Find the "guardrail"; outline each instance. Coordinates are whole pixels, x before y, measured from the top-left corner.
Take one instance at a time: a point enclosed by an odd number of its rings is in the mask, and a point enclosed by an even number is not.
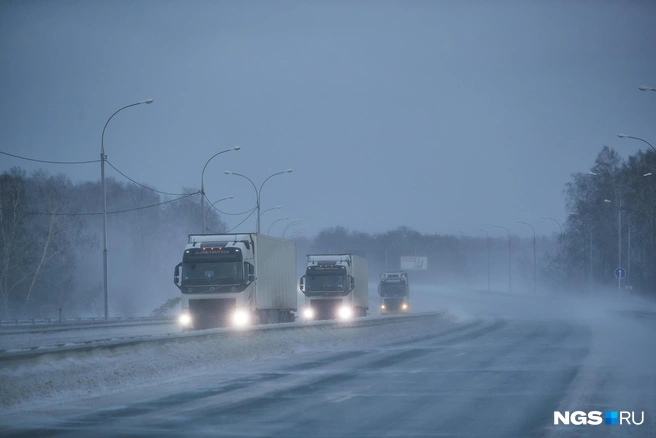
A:
[[[37,326],[73,324],[99,324],[142,321],[172,321],[176,318],[173,316],[168,316],[164,317],[111,317],[107,319],[100,317],[76,318],[64,318],[58,319],[54,318],[34,319],[18,319],[0,320],[0,329],[4,327]]]
[[[137,325],[171,324],[175,322],[175,316],[168,316],[166,317],[116,317],[105,320],[104,318],[83,318],[63,319],[61,321],[47,319],[39,320],[34,319],[22,320],[1,321],[0,330],[0,335],[8,335],[26,333],[53,332],[86,329],[97,329],[115,327],[125,327]]]
[[[5,351],[0,353],[0,362],[31,359],[46,355],[52,355],[87,352],[92,350],[111,349],[136,345],[150,344],[155,345],[176,342],[184,342],[188,340],[200,340],[220,337],[240,335],[246,332],[260,332],[272,330],[306,330],[312,328],[322,327],[339,329],[386,324],[418,319],[433,318],[442,315],[446,312],[429,312],[419,314],[378,316],[353,319],[349,321],[322,321],[283,323],[241,328],[220,328],[162,335],[151,335],[140,337],[132,337],[109,341],[88,341],[75,345],[37,347],[16,351]]]

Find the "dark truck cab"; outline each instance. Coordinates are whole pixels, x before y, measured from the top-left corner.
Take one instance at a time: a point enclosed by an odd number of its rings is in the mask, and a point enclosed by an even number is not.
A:
[[[409,293],[408,274],[404,271],[388,272],[381,273],[379,286],[378,287],[378,292],[381,298],[380,311],[381,314],[392,314],[405,313],[409,312]]]

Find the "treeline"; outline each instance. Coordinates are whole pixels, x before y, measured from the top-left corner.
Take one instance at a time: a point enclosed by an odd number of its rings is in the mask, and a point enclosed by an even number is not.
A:
[[[0,319],[56,317],[60,307],[67,316],[102,316],[104,312],[102,280],[102,190],[99,182],[72,183],[64,174],[51,175],[41,170],[28,176],[22,169],[15,168],[0,175]],[[538,286],[539,291],[595,292],[618,287],[614,272],[620,262],[628,274],[621,286],[632,286],[632,292],[656,296],[656,175],[650,175],[656,168],[656,153],[650,151],[633,155],[626,161],[606,146],[599,154],[590,172],[574,174],[564,189],[568,214],[561,235],[539,236],[537,240]],[[189,234],[200,232],[202,221],[199,193],[193,189],[183,189],[179,196],[163,195],[146,186],[120,182],[109,178],[107,184],[110,315],[144,316],[180,294],[172,283],[172,269],[178,263]],[[313,239],[297,238],[299,278],[304,268],[306,253],[353,252],[365,256],[369,262],[370,280],[375,283],[381,271],[400,269],[400,256],[422,256],[428,259],[427,270],[412,272],[414,281],[437,285],[486,289],[488,285],[488,242],[484,234],[476,231],[466,234],[423,234],[406,227],[375,234],[335,227],[323,230]],[[532,239],[512,236],[510,265],[513,291],[531,293],[534,284]],[[509,289],[508,240],[506,236],[489,238],[489,280],[491,289],[504,291]],[[210,209],[207,218],[207,231],[219,233],[229,231],[217,211]],[[621,204],[621,229],[618,223]]]
[[[401,227],[384,233],[372,234],[348,230],[344,227],[336,227],[323,230],[313,240],[301,239],[296,242],[299,256],[299,274],[304,267],[305,255],[309,253],[355,253],[367,258],[371,282],[377,282],[381,271],[401,269],[401,256],[419,256],[427,258],[426,270],[418,270],[410,273],[412,281],[439,286],[488,289],[488,245],[487,238],[483,233],[473,230],[469,235],[453,234],[423,234],[407,227]],[[534,283],[533,256],[533,238],[520,238],[514,234],[511,239],[511,251],[509,256],[508,237],[490,237],[489,245],[490,289],[507,292],[511,280],[513,290],[520,293],[532,291]],[[538,266],[541,266],[546,254],[554,249],[558,235],[538,236],[536,242]],[[509,275],[509,260],[511,265],[511,275]],[[541,282],[540,271],[537,282]],[[489,227],[491,232],[495,228]]]
[[[61,307],[67,316],[100,316],[104,314],[104,297],[102,285],[102,222],[103,200],[100,182],[72,183],[64,174],[50,175],[41,169],[29,176],[18,167],[0,175],[0,319],[56,317]],[[145,315],[172,296],[172,271],[187,240],[187,234],[200,231],[202,224],[199,196],[194,190],[184,189],[180,196],[162,196],[151,189],[109,178],[106,182],[107,195],[108,263],[110,294],[110,315]],[[213,232],[226,232],[226,225],[213,209],[207,216],[207,227]]]
[[[621,284],[622,292],[627,292],[626,286],[633,293],[656,296],[656,159],[656,153],[652,150],[637,153],[624,160],[612,149],[605,146],[598,155],[590,172],[573,174],[571,181],[567,183],[564,191],[568,215],[564,228],[564,235],[558,252],[547,259],[543,269],[553,284],[563,289],[594,292],[602,288],[618,290],[618,282],[613,273],[621,265],[628,274]]]

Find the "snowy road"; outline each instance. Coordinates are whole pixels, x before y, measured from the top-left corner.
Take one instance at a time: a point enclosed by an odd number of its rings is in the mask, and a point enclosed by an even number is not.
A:
[[[121,391],[89,399],[69,401],[31,411],[16,412],[0,418],[0,423],[12,427],[0,431],[5,436],[91,436],[342,437],[545,437],[591,436],[656,437],[656,341],[654,320],[618,316],[603,309],[578,318],[557,316],[544,311],[545,303],[515,300],[513,305],[494,297],[481,300],[473,296],[456,298],[443,296],[442,301],[464,314],[455,322],[438,318],[428,321],[407,322],[385,328],[367,327],[348,330],[335,339],[335,331],[315,343],[289,350],[283,355],[262,351],[246,360],[197,369],[189,363],[178,378],[162,380],[158,384]],[[645,412],[645,422],[639,426],[553,426],[553,411],[623,410]],[[265,341],[270,346],[275,338]]]

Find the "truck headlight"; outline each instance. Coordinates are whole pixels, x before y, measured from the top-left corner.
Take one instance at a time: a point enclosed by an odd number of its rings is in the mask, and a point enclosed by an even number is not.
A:
[[[344,319],[348,319],[352,317],[353,312],[351,307],[345,306],[343,306],[339,308],[338,313],[339,318]]]
[[[185,313],[181,313],[178,318],[178,323],[182,326],[187,327],[191,325],[192,319],[190,314],[186,312]]]
[[[404,310],[407,309],[408,305],[407,307],[407,304],[404,303],[402,306],[402,310],[403,308]]]
[[[381,304],[381,309],[385,309],[386,308],[384,304],[382,306]]]
[[[248,324],[250,320],[250,316],[248,312],[246,310],[242,309],[236,309],[233,315],[233,321],[234,325],[239,326],[244,326]]]
[[[314,311],[312,308],[308,307],[304,309],[303,314],[304,318],[310,320],[314,318]]]

